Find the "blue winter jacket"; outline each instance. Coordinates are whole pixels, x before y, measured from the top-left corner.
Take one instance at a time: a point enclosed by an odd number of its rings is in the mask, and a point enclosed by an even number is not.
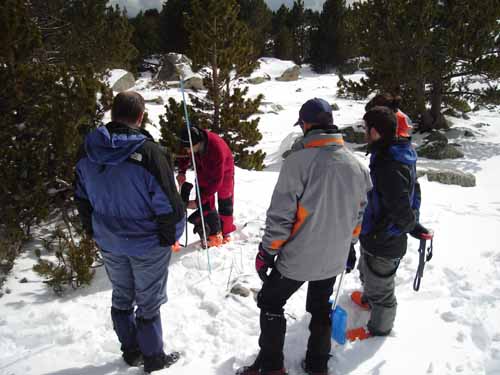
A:
[[[393,258],[402,257],[406,251],[406,233],[412,231],[418,221],[421,196],[416,174],[416,167],[417,155],[409,140],[404,140],[393,143],[388,147],[373,147],[370,162],[370,173],[373,185],[373,189],[368,193],[368,204],[364,213],[360,240],[363,247],[375,255]]]
[[[184,207],[176,188],[172,171],[167,153],[143,132],[119,123],[113,122],[92,131],[86,138],[84,147],[76,167],[75,198],[84,229],[93,236],[99,247],[111,252],[132,255],[143,255],[150,249],[160,246],[170,246],[182,235],[185,222]]]

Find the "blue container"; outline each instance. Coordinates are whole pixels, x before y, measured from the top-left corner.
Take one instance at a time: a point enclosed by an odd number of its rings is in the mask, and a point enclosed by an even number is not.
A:
[[[341,307],[336,305],[336,308],[331,311],[332,333],[332,337],[338,344],[344,345],[346,341],[347,317],[348,319],[347,312]]]

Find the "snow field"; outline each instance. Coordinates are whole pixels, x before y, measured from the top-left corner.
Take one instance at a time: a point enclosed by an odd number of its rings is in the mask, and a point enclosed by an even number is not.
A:
[[[435,230],[434,257],[426,267],[420,292],[414,293],[412,285],[418,262],[418,240],[409,239],[408,253],[402,262],[397,277],[398,313],[393,333],[388,337],[333,346],[329,369],[336,375],[422,375],[500,375],[500,179],[497,172],[500,165],[500,117],[498,112],[479,111],[472,114],[470,120],[453,120],[457,126],[474,130],[477,135],[473,140],[455,139],[464,146],[465,159],[440,163],[420,160],[419,166],[445,166],[475,173],[478,185],[472,188],[444,185],[421,178],[422,202],[421,221]],[[207,251],[198,251],[193,244],[173,255],[169,271],[168,302],[162,309],[165,349],[181,351],[182,357],[177,364],[156,374],[186,374],[231,375],[237,367],[250,363],[258,351],[259,311],[254,300],[255,291],[245,298],[228,293],[235,283],[257,291],[261,284],[254,270],[254,258],[263,230],[266,212],[281,164],[281,155],[300,134],[300,129],[293,127],[301,104],[312,97],[321,97],[338,104],[341,110],[334,113],[335,124],[342,126],[361,121],[365,102],[336,98],[337,75],[316,75],[304,67],[301,80],[287,83],[273,80],[250,87],[250,95],[264,94],[266,102],[280,104],[284,109],[275,113],[263,113],[259,126],[264,136],[258,147],[267,153],[267,169],[261,172],[236,169],[235,220],[239,228],[233,242],[219,249],[209,249],[211,274],[208,270]],[[103,268],[99,268],[91,286],[56,297],[31,269],[36,260],[33,249],[41,246],[40,241],[33,241],[19,258],[3,289],[5,294],[0,299],[0,375],[82,375],[142,374],[142,369],[127,367],[120,358],[120,350],[110,320],[111,289]],[[286,308],[288,324],[285,348],[286,365],[292,375],[301,374],[300,365],[307,343],[309,316],[305,311],[306,287],[302,287],[289,301]],[[349,299],[350,292],[360,287],[357,271],[345,276],[339,303],[349,312],[349,327],[366,323],[368,313],[359,310]],[[141,79],[135,88],[147,98],[161,97],[182,99],[178,88],[164,91],[148,89],[148,79]],[[291,64],[267,58],[260,69],[274,78]],[[156,124],[164,109],[161,105],[147,104],[150,119]],[[159,137],[159,129],[150,127],[154,136]],[[49,227],[42,227],[39,234],[46,235]],[[189,242],[196,241],[189,227]],[[476,123],[487,123],[492,126],[474,127]],[[368,163],[365,155],[357,152],[358,157]],[[19,283],[25,277],[28,283]]]

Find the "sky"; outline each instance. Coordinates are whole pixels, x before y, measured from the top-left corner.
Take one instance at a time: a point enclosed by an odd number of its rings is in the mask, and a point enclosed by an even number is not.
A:
[[[126,6],[129,16],[134,16],[142,9],[148,9],[156,7],[156,8],[160,9],[162,4],[165,0],[110,0],[111,5],[118,4],[122,7]],[[269,6],[273,10],[277,10],[283,3],[291,7],[293,4],[293,0],[266,0]],[[305,6],[316,10],[321,10],[323,4],[325,0],[304,0]]]

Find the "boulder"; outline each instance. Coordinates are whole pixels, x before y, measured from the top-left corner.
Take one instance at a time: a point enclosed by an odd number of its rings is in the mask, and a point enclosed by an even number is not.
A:
[[[474,175],[470,173],[467,173],[455,170],[425,170],[417,169],[417,176],[420,177],[426,174],[429,181],[433,181],[449,185],[456,185],[464,187],[472,187],[476,186],[476,180]]]
[[[162,56],[160,63],[161,67],[156,78],[161,81],[180,81],[181,76],[185,76],[191,71],[192,61],[186,56],[181,54],[173,53],[169,53]]]
[[[250,290],[242,285],[240,284],[236,284],[231,288],[230,293],[244,297],[248,297],[250,294]]]
[[[164,105],[164,101],[162,97],[160,96],[157,97],[152,99],[145,99],[145,103],[149,103],[161,105]]]
[[[487,123],[477,123],[473,125],[475,127],[479,129],[484,127],[488,127],[491,125]]]
[[[457,118],[461,118],[462,117],[461,113],[460,113],[456,110],[452,108],[447,108],[443,113],[444,115]]]
[[[115,81],[111,88],[114,91],[120,92],[128,90],[134,86],[135,86],[135,78],[133,74],[129,72],[127,72]]]
[[[300,71],[300,66],[296,65],[284,71],[280,77],[276,78],[277,81],[287,82],[290,81],[295,81],[299,79]]]
[[[249,78],[248,81],[251,84],[257,85],[265,82],[271,80],[271,77],[267,74],[263,75],[265,76],[258,76]]]
[[[469,137],[467,138],[474,137],[475,137],[474,133],[468,130],[467,129],[464,133],[464,137]]]
[[[434,142],[441,143],[441,144],[446,145],[448,142],[446,135],[438,131],[433,131],[427,136],[425,138],[426,143]]]
[[[452,145],[448,144],[444,144],[438,141],[434,141],[423,145],[417,148],[417,153],[420,157],[424,157],[430,159],[436,160],[449,159],[455,159],[464,157],[464,153],[456,147]]]
[[[203,80],[201,77],[195,76],[194,76],[187,78],[184,82],[184,88],[186,89],[199,90],[204,90]]]
[[[360,125],[357,125],[353,126],[349,126],[340,130],[343,135],[344,140],[347,142],[359,144],[364,144],[366,143],[365,132],[364,128]]]

